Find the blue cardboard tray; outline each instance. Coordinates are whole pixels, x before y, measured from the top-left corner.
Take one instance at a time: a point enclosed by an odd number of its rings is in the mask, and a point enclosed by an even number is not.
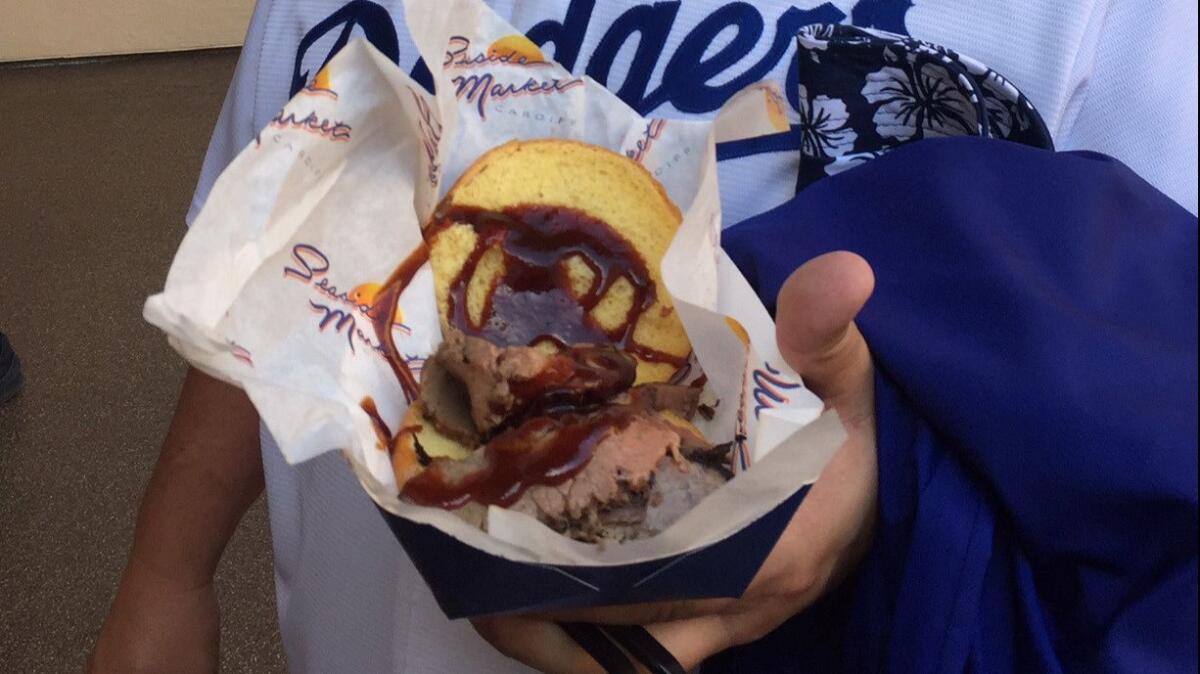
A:
[[[431,589],[443,612],[452,619],[498,614],[626,604],[669,600],[738,597],[744,592],[810,489],[805,486],[764,516],[719,542],[693,551],[661,559],[619,566],[581,566],[540,564],[508,560],[471,547],[429,525],[414,523],[381,509],[383,517]]]

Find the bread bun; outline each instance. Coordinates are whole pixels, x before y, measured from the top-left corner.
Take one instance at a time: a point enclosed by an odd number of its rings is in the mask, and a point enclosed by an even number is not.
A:
[[[681,222],[681,214],[658,181],[639,163],[607,149],[575,141],[547,139],[509,142],[483,155],[463,174],[447,194],[439,213],[462,207],[498,212],[521,207],[563,207],[573,209],[607,224],[641,256],[653,291],[654,302],[637,316],[630,335],[634,343],[681,360],[688,356],[692,347],[662,283],[661,262]],[[431,233],[429,243],[438,305],[443,320],[450,320],[450,284],[458,279],[479,244],[479,235],[472,225],[447,223]],[[505,273],[505,257],[497,246],[483,252],[466,284],[466,312],[471,321],[479,321],[498,280]],[[635,290],[627,279],[618,279],[589,311],[590,320],[605,330],[618,329],[630,314]],[[568,257],[562,265],[575,295],[584,294],[595,280],[595,272],[581,257]],[[638,363],[637,384],[667,381],[679,367],[669,362],[654,362],[635,352]]]
[[[427,420],[422,402],[419,400],[412,403],[407,410],[401,422],[400,428],[393,441],[391,449],[391,458],[398,485],[402,485],[410,479],[421,472],[424,463],[434,458],[443,457],[459,460],[469,457],[474,450],[441,433]]]

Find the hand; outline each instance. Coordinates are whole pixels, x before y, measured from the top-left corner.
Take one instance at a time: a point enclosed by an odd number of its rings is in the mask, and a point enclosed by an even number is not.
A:
[[[783,358],[804,378],[807,386],[839,413],[849,436],[817,481],[748,588],[740,599],[687,601],[583,610],[544,615],[476,619],[473,623],[478,632],[504,654],[548,673],[603,673],[599,666],[554,623],[560,621],[644,625],[689,671],[722,650],[760,638],[819,598],[853,568],[865,551],[873,531],[877,491],[873,367],[868,347],[853,321],[875,287],[870,266],[857,255],[842,252],[824,255],[806,263],[784,284],[778,299],[777,338]]]
[[[217,600],[211,582],[191,588],[131,563],[121,582],[115,599],[87,665],[87,674],[210,674],[218,671],[219,645],[219,621]]]

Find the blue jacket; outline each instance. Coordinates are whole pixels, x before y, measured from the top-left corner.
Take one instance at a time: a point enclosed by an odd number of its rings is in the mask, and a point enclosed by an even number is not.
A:
[[[787,204],[727,230],[723,244],[768,304],[796,265],[820,253],[846,248],[865,256],[877,274],[877,290],[858,320],[875,357],[880,478],[878,538],[861,568],[838,592],[758,643],[731,651],[705,664],[706,672],[1196,672],[1197,668],[1197,219],[1111,158],[1091,153],[1055,153],[1002,141],[958,138],[914,142],[846,173],[816,182]]]

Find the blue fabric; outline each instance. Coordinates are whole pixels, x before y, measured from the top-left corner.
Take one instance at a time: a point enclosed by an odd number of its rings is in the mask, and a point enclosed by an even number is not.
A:
[[[1004,141],[954,138],[911,143],[849,172],[814,183],[791,202],[726,231],[723,244],[765,300],[771,300],[797,264],[830,250],[853,250],[875,268],[878,288],[858,320],[876,358],[880,489],[878,538],[859,572],[833,597],[760,642],[731,651],[706,664],[704,672],[753,672],[1196,672],[1197,664],[1197,220],[1112,158],[1092,153],[1054,153]]]

